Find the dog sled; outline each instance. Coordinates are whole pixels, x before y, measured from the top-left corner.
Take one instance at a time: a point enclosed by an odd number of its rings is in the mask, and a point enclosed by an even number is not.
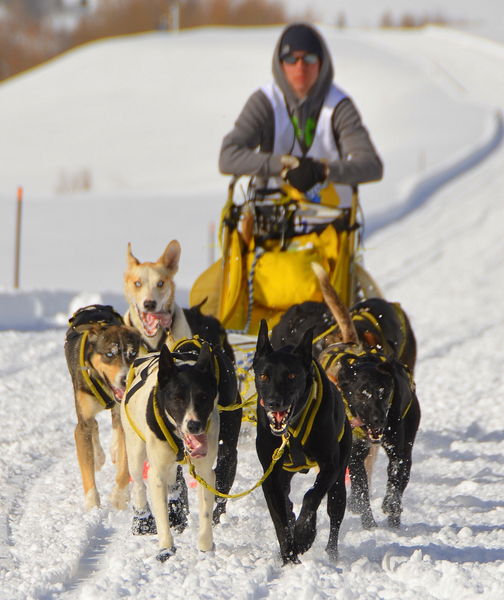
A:
[[[381,295],[380,289],[359,262],[360,232],[358,190],[354,188],[350,208],[337,209],[337,191],[330,187],[328,191],[329,196],[320,198],[317,206],[296,189],[288,185],[273,189],[257,188],[252,178],[240,204],[235,198],[237,178],[233,178],[229,184],[227,201],[222,211],[219,229],[219,238],[222,254],[221,258],[200,275],[193,285],[190,295],[191,306],[205,301],[202,311],[218,317],[227,331],[239,336],[256,336],[262,319],[267,320],[269,330],[278,322],[284,312],[293,305],[307,301],[323,301],[317,278],[310,265],[314,262],[320,263],[328,273],[332,285],[347,306],[353,305],[357,300]]]
[[[328,273],[331,284],[345,304],[350,307],[359,300],[383,296],[376,283],[359,262],[360,235],[358,190],[354,188],[350,207],[337,209],[338,199],[336,189],[329,187],[329,197],[321,197],[320,203],[330,217],[319,222],[311,219],[313,213],[320,216],[320,206],[316,206],[304,195],[289,185],[273,189],[257,188],[252,178],[246,191],[242,192],[243,201],[239,202],[235,199],[237,178],[233,178],[229,184],[227,201],[222,211],[219,229],[221,257],[197,278],[190,292],[190,305],[200,305],[203,312],[218,318],[226,330],[235,355],[240,392],[244,402],[244,420],[255,422],[255,408],[256,396],[251,367],[261,320],[266,319],[270,331],[291,306],[307,301],[323,302],[323,298],[318,279],[311,266],[314,261],[321,264]]]

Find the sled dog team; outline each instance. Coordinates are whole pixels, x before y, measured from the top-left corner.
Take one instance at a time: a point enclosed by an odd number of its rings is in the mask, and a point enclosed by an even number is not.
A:
[[[176,552],[172,531],[182,532],[187,525],[188,493],[181,465],[185,463],[198,482],[199,529],[198,549],[205,552],[214,549],[213,527],[219,523],[236,474],[238,440],[242,419],[242,403],[236,379],[233,350],[218,319],[202,314],[200,306],[184,310],[176,304],[174,278],[178,270],[181,248],[173,239],[156,262],[139,262],[128,245],[124,290],[129,307],[123,318],[109,306],[85,306],[70,318],[64,348],[74,390],[77,419],[75,441],[87,510],[101,505],[94,474],[104,465],[105,455],[100,443],[96,414],[109,408],[112,419],[112,459],[117,471],[110,499],[113,506],[125,510],[130,498],[130,475],[133,516],[132,532],[137,535],[158,534],[158,560],[165,561]],[[348,310],[334,291],[322,266],[313,264],[324,298],[324,303],[307,302],[290,308],[269,335],[265,320],[261,323],[253,364],[257,401],[257,454],[264,471],[261,484],[279,544],[282,563],[295,563],[314,544],[318,506],[326,496],[330,527],[326,550],[331,559],[337,559],[339,531],[346,507],[360,515],[363,528],[377,527],[368,498],[373,461],[380,444],[388,456],[387,485],[382,507],[391,527],[399,528],[403,494],[409,480],[413,445],[421,416],[413,378],[417,345],[407,316],[399,305],[377,298],[362,301]],[[306,492],[296,517],[289,495],[293,475],[314,468],[318,469],[313,486]],[[345,477],[348,468],[352,490],[347,503]],[[147,481],[150,505],[143,476],[145,460],[150,464]]]

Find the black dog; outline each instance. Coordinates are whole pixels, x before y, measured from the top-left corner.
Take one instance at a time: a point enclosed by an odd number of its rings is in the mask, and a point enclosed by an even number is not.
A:
[[[416,360],[416,340],[408,316],[399,304],[388,301],[382,298],[370,298],[355,304],[350,310],[351,317],[359,339],[366,348],[377,348],[388,356],[396,358],[413,372]],[[332,313],[326,303],[313,302],[312,301],[292,306],[282,317],[273,329],[271,338],[272,344],[276,348],[286,344],[297,344],[306,330],[312,328],[315,341],[313,351],[316,358],[324,348],[333,343],[340,341],[339,332]]]
[[[258,400],[258,417],[256,447],[259,459],[266,472],[271,463],[273,455],[287,435],[288,446],[263,484],[263,491],[276,531],[283,563],[299,563],[298,555],[307,551],[312,545],[316,535],[316,514],[323,497],[327,494],[327,508],[330,519],[330,534],[326,549],[332,559],[336,560],[339,530],[346,506],[345,472],[351,448],[351,431],[345,415],[343,402],[336,388],[328,379],[318,363],[312,357],[312,331],[306,332],[298,346],[274,350],[269,340],[266,322],[262,320],[253,363]],[[320,468],[312,488],[305,494],[299,516],[295,518],[289,496],[291,479],[295,471],[316,465]]]
[[[213,347],[220,346],[225,352],[231,361],[235,363],[235,357],[233,349],[228,339],[226,330],[218,319],[211,315],[204,314],[201,310],[207,299],[205,298],[202,302],[189,308],[183,308],[183,311],[190,328],[193,336],[198,336],[202,339],[210,343]]]
[[[382,507],[384,513],[388,515],[388,525],[395,528],[399,527],[402,508],[402,497],[409,480],[412,461],[412,450],[420,419],[420,409],[413,382],[409,370],[395,359],[389,359],[380,352],[366,352],[359,354],[344,351],[328,370],[330,378],[337,383],[347,407],[347,414],[353,429],[353,443],[349,466],[351,485],[351,494],[348,504],[349,509],[360,514],[363,527],[371,528],[376,526],[370,505],[368,480],[364,462],[374,444],[381,444],[388,456],[388,476],[386,492]]]
[[[242,409],[234,410],[225,410],[220,413],[220,425],[218,458],[216,468],[216,487],[218,491],[227,494],[231,488],[235,478],[237,466],[237,446],[239,434],[241,427]],[[228,340],[227,333],[219,320],[213,316],[201,313],[201,308],[207,300],[205,299],[201,303],[190,308],[183,308],[185,316],[193,334],[208,342],[214,349],[221,348],[231,362],[235,364],[235,357],[233,349]],[[213,523],[218,525],[221,516],[226,510],[227,499],[216,495],[216,506],[213,513]],[[226,400],[229,405],[242,402],[239,393],[236,398]]]

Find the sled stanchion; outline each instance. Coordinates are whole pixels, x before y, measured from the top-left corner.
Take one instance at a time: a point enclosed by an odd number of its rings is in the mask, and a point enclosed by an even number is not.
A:
[[[16,223],[15,246],[15,254],[14,277],[14,289],[18,289],[20,281],[19,273],[20,269],[20,254],[21,232],[22,207],[23,193],[23,189],[20,185],[17,190],[17,194]]]
[[[231,244],[229,226],[224,222],[229,218],[229,213],[233,204],[234,188],[238,177],[232,177],[231,181],[228,187],[228,196],[226,204],[222,211],[221,216],[218,234],[219,240],[221,247],[221,272],[219,296],[218,307],[218,318],[224,323],[225,314],[224,313],[225,295],[228,283],[226,280],[227,272],[226,267]]]
[[[358,193],[358,189],[355,185],[352,189],[352,199],[349,222],[349,230],[350,228],[348,245],[350,258],[349,263],[348,283],[349,287],[348,294],[348,306],[352,306],[356,300],[355,293],[356,277],[355,266],[356,250],[355,246],[356,234],[355,227],[357,220],[357,214],[359,202]]]

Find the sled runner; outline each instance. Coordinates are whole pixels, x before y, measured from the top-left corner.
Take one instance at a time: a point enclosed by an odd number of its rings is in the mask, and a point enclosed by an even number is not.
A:
[[[207,298],[203,311],[218,317],[227,330],[239,334],[256,336],[261,319],[266,319],[270,330],[290,306],[307,301],[323,301],[317,279],[311,267],[312,262],[319,262],[329,274],[331,283],[348,307],[359,299],[382,295],[372,278],[357,261],[360,237],[357,216],[359,205],[357,188],[354,189],[350,208],[338,208],[338,198],[335,189],[330,187],[314,202],[289,185],[274,189],[257,188],[252,178],[242,204],[235,202],[235,189],[237,178],[233,178],[229,185],[227,202],[222,211],[219,232],[222,257],[200,275],[192,287],[190,298],[191,305],[198,304]]]

